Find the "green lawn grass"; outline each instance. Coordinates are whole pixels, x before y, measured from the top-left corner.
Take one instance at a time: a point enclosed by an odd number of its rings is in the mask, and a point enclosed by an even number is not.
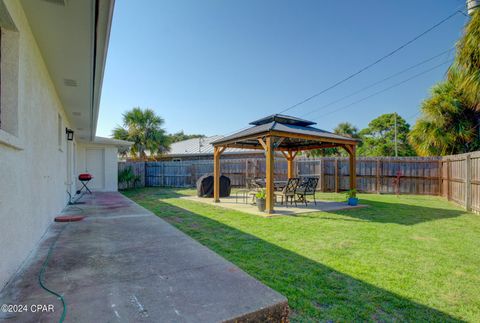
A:
[[[336,322],[355,321],[390,321],[432,322],[461,321],[480,322],[480,216],[466,212],[443,199],[427,196],[360,195],[361,203],[368,204],[369,208],[332,212],[319,212],[293,216],[283,216],[267,218],[229,210],[179,198],[182,195],[194,194],[193,190],[178,190],[158,188],[147,188],[125,191],[126,195],[264,283],[287,297],[292,311],[291,320],[295,322],[330,321]],[[317,198],[323,200],[344,200],[341,194],[318,193]]]

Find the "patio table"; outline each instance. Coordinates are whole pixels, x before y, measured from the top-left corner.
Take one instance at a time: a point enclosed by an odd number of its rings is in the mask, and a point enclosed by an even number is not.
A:
[[[286,186],[287,182],[286,180],[274,180],[274,186],[275,190],[281,190]],[[260,186],[265,189],[266,183],[265,179],[261,178],[263,179],[256,179],[255,182]]]

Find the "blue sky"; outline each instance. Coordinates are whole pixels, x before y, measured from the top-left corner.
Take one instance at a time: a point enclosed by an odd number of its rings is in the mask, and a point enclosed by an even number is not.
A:
[[[112,128],[121,123],[121,113],[135,106],[152,108],[165,119],[165,128],[170,132],[202,133],[207,135],[224,134],[243,128],[251,121],[282,110],[329,86],[381,57],[430,27],[464,5],[464,0],[363,0],[330,1],[306,0],[201,0],[137,1],[117,0],[115,10],[103,87],[97,135],[110,136]],[[444,65],[402,85],[347,108],[336,110],[453,58],[453,52],[445,54],[421,66],[331,106],[322,106],[448,49],[457,41],[468,18],[459,14],[398,53],[342,85],[287,112],[300,117],[313,110],[306,118],[317,122],[320,128],[331,130],[340,122],[349,121],[361,129],[380,114],[396,111],[413,124],[421,102],[427,96],[432,85],[443,78],[448,65]]]

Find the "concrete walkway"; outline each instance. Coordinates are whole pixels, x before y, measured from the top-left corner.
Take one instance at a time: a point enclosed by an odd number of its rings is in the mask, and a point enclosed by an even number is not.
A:
[[[279,322],[287,319],[288,307],[286,298],[256,280],[232,264],[143,208],[118,193],[97,193],[83,199],[86,203],[70,209],[68,213],[87,215],[83,221],[70,223],[54,223],[39,246],[16,277],[0,292],[0,304],[27,304],[28,311],[21,313],[0,312],[0,320],[4,319],[9,322],[55,322],[60,318],[63,308],[60,301],[39,286],[38,275],[52,243],[58,237],[45,272],[45,286],[63,295],[67,305],[66,322],[202,322],[243,321],[264,321]],[[54,312],[49,311],[32,313],[32,304],[53,305]]]
[[[287,215],[292,216],[315,212],[330,212],[349,209],[362,208],[367,207],[367,205],[350,206],[345,202],[323,201],[318,201],[317,199],[316,206],[310,199],[306,207],[304,203],[297,202],[297,206],[293,205],[283,206],[279,203],[275,204],[273,215],[258,210],[257,206],[252,204],[251,197],[246,201],[240,197],[236,197],[233,192],[233,196],[220,198],[220,203],[215,203],[213,198],[203,198],[195,196],[184,196],[180,198],[225,208],[250,214],[267,217],[283,215]]]

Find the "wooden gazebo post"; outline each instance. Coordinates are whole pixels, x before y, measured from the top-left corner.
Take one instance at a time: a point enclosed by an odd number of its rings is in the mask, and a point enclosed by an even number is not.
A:
[[[294,164],[294,160],[298,152],[298,151],[292,152],[294,151],[289,150],[286,154],[284,151],[281,151],[287,161],[287,173],[288,179],[295,177],[295,171]]]
[[[350,175],[349,177],[350,181],[349,185],[351,190],[356,188],[356,145],[345,145],[344,147],[349,154],[349,159]]]
[[[269,136],[265,136],[265,140],[262,138],[258,138],[258,142],[261,144],[265,151],[266,165],[266,204],[265,213],[274,213],[274,150],[273,137]]]
[[[219,201],[220,203],[220,159],[221,153],[227,148],[225,147],[215,146],[214,149],[214,202],[218,203]]]
[[[274,213],[274,150],[273,141],[271,136],[267,136],[265,141],[266,157],[266,213]]]

